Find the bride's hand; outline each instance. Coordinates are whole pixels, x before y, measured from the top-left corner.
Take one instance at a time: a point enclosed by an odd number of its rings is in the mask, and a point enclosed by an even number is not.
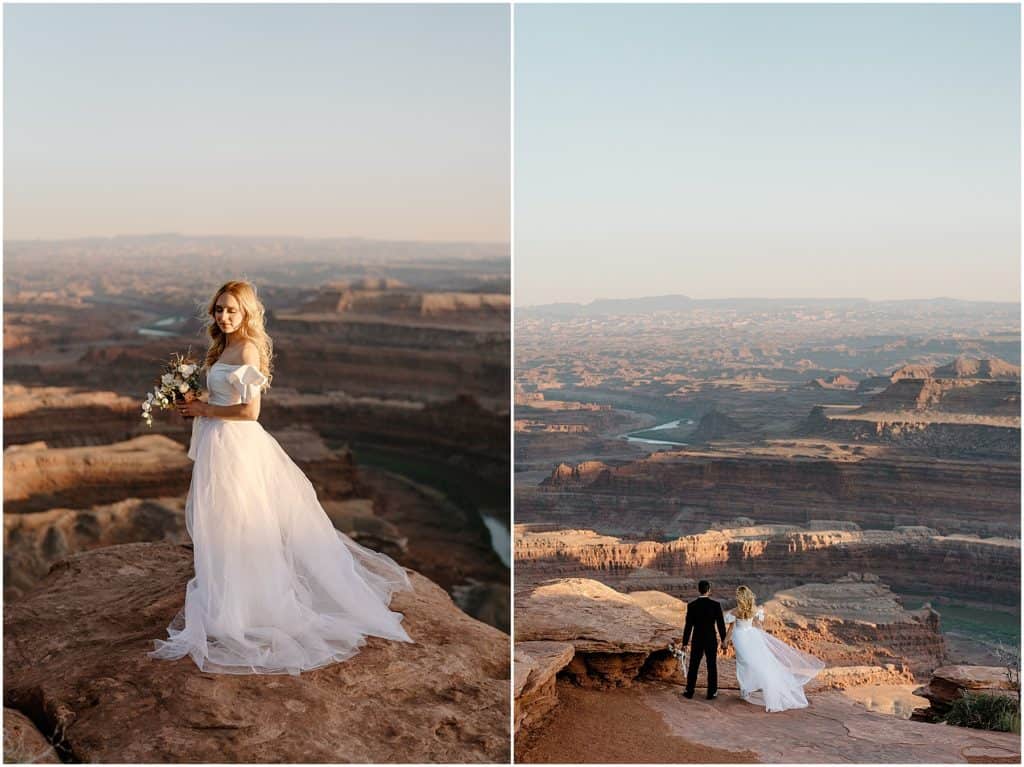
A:
[[[184,417],[193,417],[206,415],[208,404],[198,399],[193,399],[188,401],[182,401],[175,404],[180,414]]]

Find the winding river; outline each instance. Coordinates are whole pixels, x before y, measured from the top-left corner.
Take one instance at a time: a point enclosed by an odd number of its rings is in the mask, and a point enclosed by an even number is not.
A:
[[[677,419],[659,425],[634,431],[623,435],[627,441],[632,442],[656,445],[663,445],[684,446],[688,444],[684,442],[652,439],[652,438],[633,436],[639,434],[645,434],[655,431],[665,430],[677,428],[682,424],[689,425],[694,425],[693,419]]]

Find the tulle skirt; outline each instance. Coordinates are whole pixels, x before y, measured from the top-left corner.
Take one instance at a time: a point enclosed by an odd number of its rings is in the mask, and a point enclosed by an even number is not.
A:
[[[817,658],[791,647],[756,626],[734,628],[732,639],[736,655],[736,672],[742,698],[751,703],[764,706],[768,712],[807,707],[808,703],[803,687],[825,667],[825,663]]]
[[[335,529],[321,506],[311,483],[270,434],[256,421],[196,417],[188,456],[195,462],[186,507],[186,525],[194,547],[195,576],[187,583],[184,607],[170,623],[167,640],[156,640],[152,658],[174,659],[189,654],[202,671],[221,673],[297,673],[347,659],[356,654],[368,635],[406,642],[412,641],[401,625],[402,615],[388,608],[393,591],[411,588],[405,570],[388,557],[361,546]]]

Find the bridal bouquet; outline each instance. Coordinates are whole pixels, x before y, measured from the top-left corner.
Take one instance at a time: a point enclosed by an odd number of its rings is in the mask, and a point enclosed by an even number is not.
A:
[[[669,648],[669,652],[676,658],[679,670],[685,675],[687,673],[685,648],[682,644],[670,643]]]
[[[186,354],[174,353],[164,367],[163,372],[153,390],[147,394],[146,399],[142,404],[142,420],[151,428],[153,408],[171,409],[176,401],[194,399],[201,391],[200,364],[186,352]]]

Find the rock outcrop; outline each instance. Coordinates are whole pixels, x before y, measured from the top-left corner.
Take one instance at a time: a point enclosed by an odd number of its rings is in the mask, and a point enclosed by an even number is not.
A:
[[[952,665],[935,669],[928,684],[916,690],[915,694],[927,699],[930,705],[926,708],[915,712],[915,718],[927,721],[937,720],[947,712],[952,704],[966,692],[1019,698],[1019,675],[1014,680],[1014,673],[1003,667]]]
[[[184,494],[188,489],[192,465],[182,445],[162,435],[148,435],[110,445],[64,448],[50,448],[37,444],[9,447],[4,452],[4,513],[31,513],[59,507],[80,508],[124,500],[126,485],[134,497],[164,497]]]
[[[1011,459],[1020,455],[1020,424],[1000,423],[997,418],[982,423],[974,419],[958,419],[954,416],[924,415],[909,410],[893,412],[885,412],[817,406],[810,414],[796,432],[801,435],[859,444],[875,444],[904,448],[940,458],[990,458]]]
[[[596,581],[576,578],[549,582],[517,592],[515,599],[515,637],[517,642],[548,641],[572,643],[576,653],[564,671],[579,684],[589,686],[611,686],[630,685],[642,672],[662,676],[662,662],[667,664],[670,659],[667,649],[671,641],[682,635],[680,626],[662,622],[636,600]]]
[[[717,410],[713,409],[703,415],[693,433],[689,436],[687,441],[694,443],[701,443],[727,439],[732,439],[749,436],[749,430],[734,419]]]
[[[879,391],[872,389],[873,397],[861,407],[815,407],[796,433],[803,435],[818,435],[838,440],[889,445],[940,457],[976,457],[993,456],[1020,460],[1020,368],[998,359],[988,360],[960,357],[947,365],[935,368],[917,365],[907,366],[894,372]]]
[[[996,357],[982,359],[961,355],[948,364],[935,368],[932,373],[933,378],[959,378],[1021,380],[1021,367]]]
[[[139,499],[135,498],[85,509],[58,509],[28,514],[4,514],[4,601],[19,597],[45,576],[56,561],[70,554],[116,544],[147,541],[184,542],[187,538],[184,513],[184,497]]]
[[[907,378],[895,381],[882,392],[876,395],[862,408],[862,412],[895,413],[906,411],[927,411],[935,413],[959,413],[977,416],[979,420],[987,416],[1001,416],[1011,419],[1020,417],[1020,381],[996,381],[965,379],[931,379]]]
[[[839,374],[826,378],[816,378],[807,384],[808,387],[825,390],[856,390],[859,386],[858,382],[843,374]]]
[[[404,317],[410,319],[421,317],[445,318],[450,321],[472,322],[488,317],[508,318],[510,310],[510,298],[508,294],[455,292],[428,292],[413,290],[393,280],[348,285],[338,284],[326,287],[300,307],[302,314],[309,315],[320,313],[383,318]]]
[[[939,615],[929,608],[907,611],[886,585],[878,582],[877,577],[855,575],[824,584],[810,584],[779,592],[763,604],[767,614],[766,627],[789,644],[809,652],[835,666],[871,665],[876,666],[890,665],[901,671],[905,670],[923,676],[942,663],[945,653],[944,639],[939,630]],[[913,677],[906,675],[903,681],[912,681]]]
[[[137,433],[140,425],[141,400],[108,391],[83,391],[70,387],[39,386],[31,387],[18,384],[4,384],[4,446],[42,441],[52,442],[57,439],[59,447],[102,444],[128,440]]]
[[[414,591],[398,593],[391,606],[405,614],[405,625],[416,644],[395,643],[372,638],[353,659],[294,677],[201,674],[190,658],[162,662],[146,656],[182,603],[186,581],[192,576],[192,556],[188,547],[164,543],[141,543],[109,547],[68,557],[55,565],[50,575],[32,592],[6,608],[4,618],[4,703],[26,714],[43,733],[56,733],[64,758],[84,762],[503,762],[508,760],[509,662],[508,637],[460,612],[440,588],[413,572]]]
[[[543,722],[546,715],[557,705],[556,676],[572,659],[575,653],[575,646],[570,642],[526,641],[515,643],[513,675],[514,717],[514,730],[535,728]]]

